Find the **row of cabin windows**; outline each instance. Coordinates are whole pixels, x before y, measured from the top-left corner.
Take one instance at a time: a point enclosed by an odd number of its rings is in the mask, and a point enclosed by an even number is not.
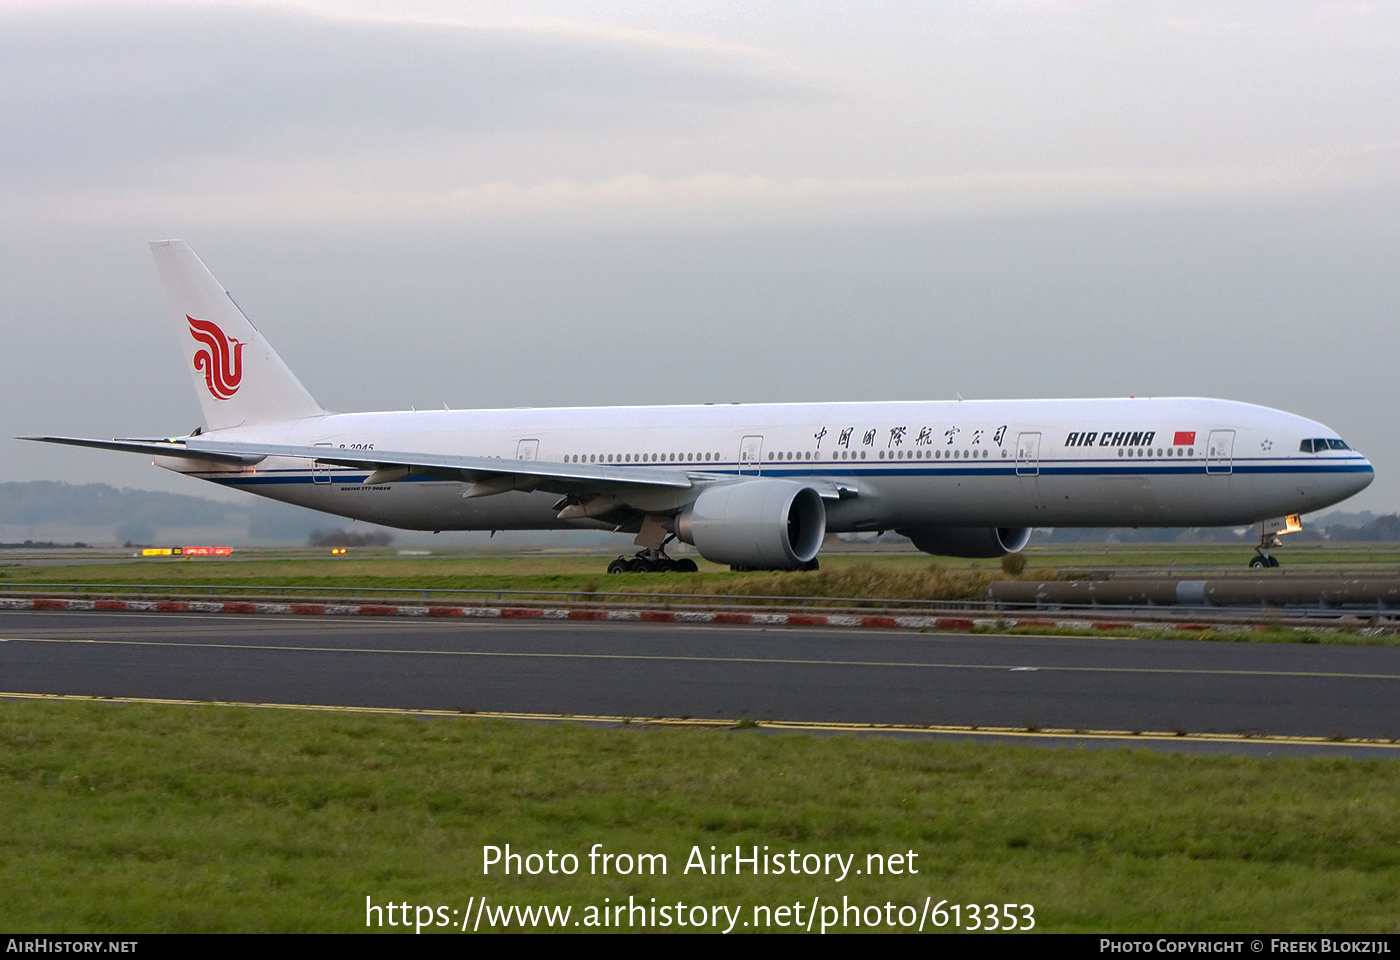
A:
[[[581,463],[668,462],[716,462],[722,460],[719,453],[651,454],[595,454],[566,456],[565,462]],[[950,459],[987,458],[990,450],[952,451],[915,449],[906,452],[902,450],[879,451],[879,459]],[[1301,441],[1300,452],[1309,453],[1351,449],[1343,440],[1334,438],[1312,438]],[[821,458],[820,452],[770,452],[767,460],[809,460]],[[1194,448],[1156,448],[1156,457],[1194,456]],[[866,451],[837,450],[832,453],[832,460],[866,459]],[[1119,448],[1118,457],[1153,456],[1153,449]],[[1009,455],[1005,449],[1000,453],[1004,459]]]
[[[565,462],[580,463],[684,462],[717,462],[722,459],[719,453],[653,454],[595,454],[566,456]],[[989,457],[990,449],[945,451],[941,449],[926,449],[878,451],[879,459],[968,459]],[[1328,449],[1350,449],[1340,440],[1303,440],[1302,451],[1317,452]],[[787,451],[776,452],[769,451],[768,460],[805,460],[820,459],[820,453]],[[1194,456],[1194,449],[1156,448],[1156,457]],[[1119,448],[1118,457],[1141,457],[1154,455],[1152,448]],[[832,460],[866,459],[866,451],[853,451],[839,450],[832,453]],[[1008,450],[1001,450],[1002,459],[1010,456]]]
[[[719,453],[689,453],[679,454],[675,453],[663,454],[654,453],[650,454],[595,454],[566,456],[565,462],[582,463],[665,462],[703,462],[718,461],[722,458]]]
[[[1188,448],[1184,451],[1177,448],[1157,448],[1154,455],[1159,458],[1164,456],[1168,457],[1179,456],[1183,457],[1194,456],[1194,448]],[[1141,448],[1135,449],[1118,449],[1118,456],[1136,457],[1153,456],[1153,450],[1149,448]]]

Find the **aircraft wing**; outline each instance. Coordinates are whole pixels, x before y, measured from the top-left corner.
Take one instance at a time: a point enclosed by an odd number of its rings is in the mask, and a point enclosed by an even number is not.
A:
[[[467,496],[482,496],[513,489],[538,489],[567,493],[614,488],[664,488],[678,490],[736,479],[729,475],[648,465],[625,468],[615,464],[578,464],[459,455],[377,451],[324,446],[309,446],[222,441],[197,437],[174,439],[122,438],[106,440],[65,437],[33,436],[22,439],[242,466],[252,466],[271,456],[298,458],[371,471],[365,482],[371,484],[394,482],[415,475],[474,484]],[[859,495],[858,484],[848,481],[812,480],[823,499],[843,499]]]
[[[128,452],[193,460],[208,461],[246,466],[255,464],[266,458],[267,454],[225,453],[191,450],[182,442],[163,439],[121,438],[110,440],[46,436],[25,436],[18,439]]]
[[[704,473],[659,467],[641,466],[624,469],[620,465],[578,464],[459,455],[353,449],[348,448],[216,441],[195,437],[184,440],[185,448],[197,454],[209,453],[225,457],[259,458],[277,456],[310,459],[323,463],[372,471],[367,483],[383,483],[406,478],[409,474],[439,479],[462,481],[480,485],[474,496],[526,487],[563,492],[621,486],[684,489],[694,486],[693,477],[704,480]],[[498,481],[513,479],[513,485],[504,486]]]

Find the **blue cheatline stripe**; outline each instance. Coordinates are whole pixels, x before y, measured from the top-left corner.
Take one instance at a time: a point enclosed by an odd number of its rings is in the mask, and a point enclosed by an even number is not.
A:
[[[1017,474],[1017,465],[1011,462],[973,466],[934,465],[926,462],[901,466],[884,463],[871,464],[866,462],[817,463],[779,467],[765,467],[761,476],[786,478],[871,476],[942,478],[946,477],[1051,476],[1095,476],[1108,477],[1177,476],[1282,475],[1367,474],[1375,472],[1370,464],[1340,463],[1235,463],[1227,470],[1207,474],[1205,462],[1196,461],[1188,465],[1147,465],[1143,464],[1061,466],[1054,462],[1041,461],[1036,473]],[[230,486],[312,483],[320,478],[320,484],[361,484],[369,472],[336,468],[314,475],[308,470],[282,469],[243,475],[192,473],[195,477]],[[738,476],[734,464],[711,464],[693,471]],[[395,482],[455,482],[411,475]],[[639,475],[647,469],[646,465],[636,465]],[[756,476],[746,471],[743,476]]]

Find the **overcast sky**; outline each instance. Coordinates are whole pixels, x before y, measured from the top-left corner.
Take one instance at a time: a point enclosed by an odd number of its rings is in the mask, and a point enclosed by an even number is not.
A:
[[[1400,510],[1400,458],[1392,441],[1400,335],[1400,5],[1393,3],[663,3],[587,2],[59,3],[0,1],[0,425],[4,432],[99,436],[185,433],[201,420],[145,241],[177,236],[191,243],[324,406],[340,410],[451,406],[1153,395],[1212,395],[1283,408],[1325,422],[1374,460],[1379,478],[1351,507]],[[0,480],[66,479],[218,496],[218,490],[154,469],[142,458],[5,441]]]

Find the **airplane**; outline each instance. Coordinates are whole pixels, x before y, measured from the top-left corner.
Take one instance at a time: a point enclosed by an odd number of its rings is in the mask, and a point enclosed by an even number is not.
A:
[[[738,569],[813,569],[827,534],[894,530],[927,554],[995,558],[1024,549],[1035,526],[1171,527],[1257,524],[1260,539],[1250,566],[1277,566],[1278,535],[1300,528],[1298,515],[1337,503],[1364,489],[1373,479],[1372,465],[1324,424],[1246,402],[1197,398],[1055,399],[976,401],[742,404],[331,413],[317,403],[185,241],[151,243],[205,423],[185,437],[95,439],[39,435],[23,439],[153,455],[157,465],[206,481],[357,520],[414,530],[590,529],[634,533],[638,554],[612,561],[609,573],[695,570],[695,561],[665,554],[672,539],[691,544],[703,558]]]

